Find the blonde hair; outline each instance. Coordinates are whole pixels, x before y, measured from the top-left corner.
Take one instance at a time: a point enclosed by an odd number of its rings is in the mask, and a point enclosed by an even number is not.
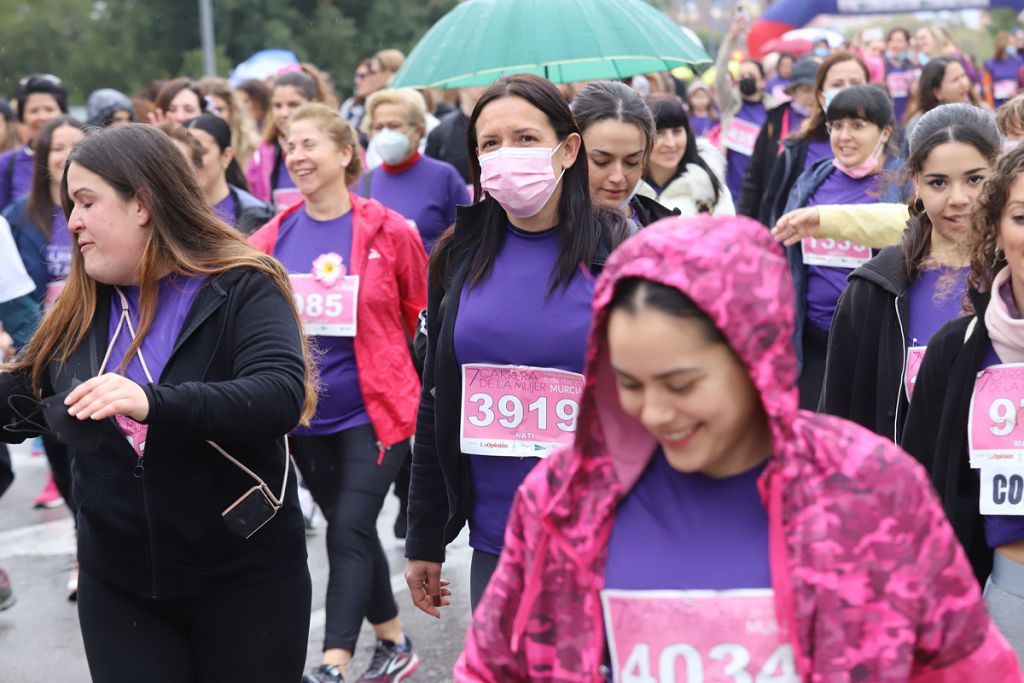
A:
[[[309,103],[296,110],[288,122],[288,129],[298,121],[307,120],[313,121],[328,138],[340,149],[347,147],[352,147],[352,157],[345,169],[345,185],[350,185],[359,178],[363,170],[360,147],[357,134],[353,127],[334,109],[319,103]]]
[[[365,113],[361,125],[362,133],[371,134],[371,127],[376,110],[379,106],[387,104],[404,107],[406,119],[413,127],[426,126],[426,105],[423,95],[415,89],[409,88],[401,89],[384,89],[373,93],[367,98]]]
[[[218,77],[205,77],[197,83],[198,90],[205,96],[218,97],[222,99],[228,104],[229,110],[226,121],[231,129],[231,146],[235,153],[235,157],[242,168],[246,167],[250,158],[256,150],[259,144],[260,138],[256,130],[255,123],[247,114],[236,91],[232,89],[226,80]]]
[[[394,49],[387,49],[377,52],[372,59],[379,64],[378,65],[391,72],[396,72],[404,64],[405,56],[400,50]]]
[[[995,113],[995,120],[1000,132],[1005,136],[1024,134],[1024,94],[1020,94],[1005,102]]]

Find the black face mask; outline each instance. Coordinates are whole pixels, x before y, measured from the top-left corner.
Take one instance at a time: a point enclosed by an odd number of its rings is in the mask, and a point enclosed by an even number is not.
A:
[[[739,84],[739,89],[741,94],[746,97],[754,96],[758,91],[756,81],[754,78],[748,77],[740,79]]]

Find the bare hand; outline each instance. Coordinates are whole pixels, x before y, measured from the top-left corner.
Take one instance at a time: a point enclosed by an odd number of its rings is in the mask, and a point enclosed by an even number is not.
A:
[[[63,402],[69,407],[68,414],[82,420],[90,419],[97,420],[107,419],[116,415],[123,415],[140,422],[145,421],[149,411],[149,401],[142,387],[133,381],[115,373],[107,373],[82,383],[73,390]]]
[[[12,338],[0,326],[0,362],[5,362],[14,356],[16,352]]]
[[[743,35],[749,30],[750,22],[748,15],[744,12],[741,11],[734,14],[729,30],[729,36],[736,37]]]
[[[149,122],[153,125],[158,125],[165,122],[170,120],[163,110],[159,109],[155,109],[148,113]]]
[[[436,618],[441,618],[440,608],[449,605],[451,592],[448,588],[449,582],[441,577],[442,564],[438,563],[418,560],[408,560],[405,576],[414,605],[422,611]]]
[[[772,231],[772,236],[786,247],[792,246],[807,238],[815,237],[820,229],[820,213],[817,207],[806,207],[794,210],[780,217]]]

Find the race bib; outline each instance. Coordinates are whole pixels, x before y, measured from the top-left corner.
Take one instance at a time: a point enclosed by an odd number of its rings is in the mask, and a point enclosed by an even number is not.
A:
[[[892,72],[886,78],[886,86],[892,98],[896,99],[901,98],[906,98],[910,96],[915,78],[913,71],[904,71],[902,72]]]
[[[761,126],[738,118],[733,118],[728,125],[723,137],[722,142],[725,147],[738,153],[748,156],[752,155]]]
[[[705,683],[725,681],[744,681],[750,683],[799,683],[792,646],[781,642],[774,604],[774,592],[770,589],[750,589],[719,591],[629,591],[608,589],[601,593],[607,635],[613,670],[613,680],[617,683]]]
[[[1018,82],[1014,79],[1005,79],[997,81],[993,84],[993,94],[995,99],[1004,100],[1013,98],[1018,92]]]
[[[924,358],[927,346],[914,346],[907,349],[905,381],[905,389],[909,400],[911,399],[916,382],[919,370]]]
[[[462,366],[461,450],[466,453],[495,456],[546,457],[553,449],[571,442],[576,428],[584,382],[584,375],[559,370],[526,366],[478,364],[467,364]]]
[[[1024,466],[1024,426],[1019,424],[1020,418],[1024,418],[1024,363],[994,365],[979,372],[973,390],[969,411],[968,441],[971,466],[975,468]]]
[[[300,191],[295,188],[283,188],[273,190],[272,195],[272,199],[275,210],[279,213],[293,205],[304,199]]]
[[[47,283],[44,294],[43,308],[44,312],[50,310],[58,297],[62,292],[65,286],[66,280],[58,280]]]
[[[866,246],[845,240],[806,238],[801,242],[804,265],[809,265],[848,268],[856,268],[864,264],[872,258],[871,249]]]
[[[1024,516],[1024,468],[985,467],[980,470],[981,481],[980,490],[980,513],[984,515],[1003,515]]]
[[[312,336],[352,337],[356,336],[359,276],[351,275],[340,278],[330,287],[318,281],[308,274],[290,274],[296,307],[299,312],[306,334]]]

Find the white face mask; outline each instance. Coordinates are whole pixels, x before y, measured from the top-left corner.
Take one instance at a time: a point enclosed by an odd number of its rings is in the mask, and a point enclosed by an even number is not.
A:
[[[824,96],[823,111],[827,114],[829,107],[834,99],[842,90],[841,88],[835,88],[824,91],[823,96]]]
[[[375,147],[384,162],[390,165],[396,165],[405,160],[409,153],[411,146],[411,142],[408,135],[399,131],[386,128],[375,135],[374,140]]]

